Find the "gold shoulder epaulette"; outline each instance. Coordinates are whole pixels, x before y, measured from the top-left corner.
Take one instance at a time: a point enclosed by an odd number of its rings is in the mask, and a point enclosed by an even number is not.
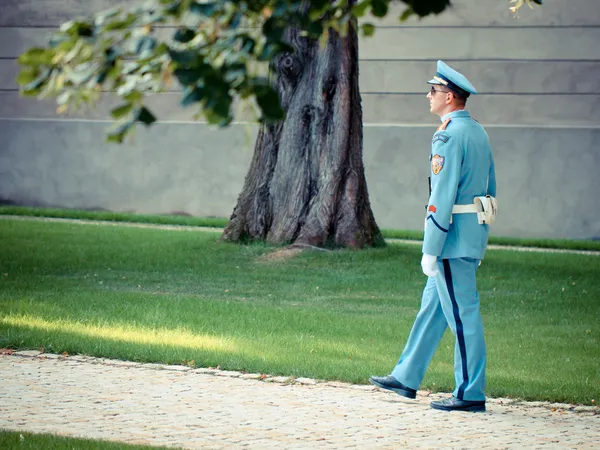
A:
[[[450,117],[449,119],[448,117],[437,129],[437,131],[442,131],[446,129],[448,125],[451,121]]]

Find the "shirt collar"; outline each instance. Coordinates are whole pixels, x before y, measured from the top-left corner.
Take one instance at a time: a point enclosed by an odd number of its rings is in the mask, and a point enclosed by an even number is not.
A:
[[[457,110],[449,113],[441,117],[441,121],[443,122],[448,119],[461,118],[469,118],[471,117],[469,112],[465,110]]]

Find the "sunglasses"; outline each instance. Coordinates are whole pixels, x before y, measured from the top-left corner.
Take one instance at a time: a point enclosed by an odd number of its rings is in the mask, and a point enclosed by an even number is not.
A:
[[[449,93],[449,91],[441,90],[437,90],[432,86],[430,90],[431,95],[434,96],[437,92],[448,93]]]

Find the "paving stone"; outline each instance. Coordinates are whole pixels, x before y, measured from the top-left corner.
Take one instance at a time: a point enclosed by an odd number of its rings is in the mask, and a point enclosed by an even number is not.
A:
[[[301,378],[303,377],[295,379],[295,381],[296,383],[304,385],[315,385],[317,384],[316,380],[311,379],[307,378]]]
[[[39,352],[41,351],[37,351],[33,350],[34,351],[22,351],[18,353],[21,354],[25,356],[29,356],[31,357],[38,356],[43,353]]]
[[[283,384],[284,383],[289,383],[293,381],[293,378],[291,377],[279,376],[275,377],[267,377],[265,380],[265,381],[270,382]]]
[[[186,367],[130,363],[97,358],[73,358],[29,352],[18,352],[0,357],[0,429],[50,433],[123,442],[184,448],[221,449],[262,449],[266,448],[305,449],[491,448],[574,448],[581,449],[594,448],[600,440],[600,416],[598,408],[540,402],[523,402],[512,399],[489,399],[485,414],[449,413],[430,409],[429,402],[448,395],[420,391],[414,401],[372,387],[289,377],[271,377],[210,369],[190,369]]]
[[[244,379],[250,379],[257,380],[262,378],[263,376],[260,374],[241,374],[239,378]]]
[[[231,371],[221,370],[217,372],[214,374],[218,376],[235,377],[240,377],[241,374],[240,373],[236,371]]]

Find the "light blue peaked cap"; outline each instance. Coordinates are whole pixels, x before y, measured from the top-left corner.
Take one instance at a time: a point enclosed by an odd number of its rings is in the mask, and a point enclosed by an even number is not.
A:
[[[443,85],[447,86],[451,90],[464,97],[467,98],[472,94],[477,94],[477,90],[475,88],[468,80],[465,76],[452,68],[447,64],[440,60],[437,61],[437,72],[433,79],[431,79],[427,84]]]

